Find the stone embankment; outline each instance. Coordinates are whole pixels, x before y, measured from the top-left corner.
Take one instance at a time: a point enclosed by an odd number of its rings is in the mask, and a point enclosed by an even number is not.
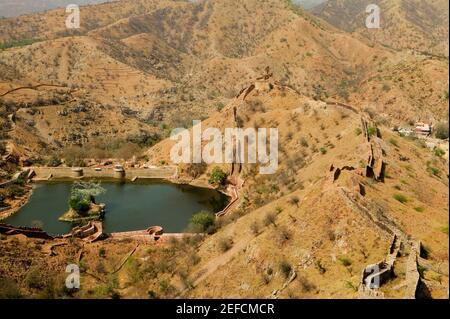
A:
[[[87,243],[92,243],[96,241],[107,239],[120,240],[133,240],[138,242],[159,244],[168,242],[172,239],[181,239],[186,237],[199,235],[192,233],[164,233],[162,226],[153,226],[143,230],[124,232],[117,232],[108,234],[103,231],[103,225],[101,221],[91,221],[85,225],[73,228],[71,232],[67,234],[58,236],[51,236],[41,229],[37,228],[19,227],[6,224],[0,223],[0,234],[11,235],[16,235],[21,234],[30,238],[49,239],[47,240],[76,238],[80,239]]]
[[[236,185],[231,183],[230,183],[227,187],[226,191],[224,193],[228,196],[230,197],[230,201],[226,207],[221,211],[216,213],[216,217],[222,217],[226,215],[231,212],[234,207],[238,204],[239,198],[239,193],[237,189],[242,188],[244,181],[241,181],[238,177]]]
[[[106,237],[106,234],[103,233],[103,225],[101,221],[90,221],[89,223],[83,226],[76,227],[72,229],[72,231],[68,234],[61,236],[63,238],[69,238],[74,237],[83,239],[86,242],[91,243]]]
[[[34,180],[68,179],[94,178],[103,179],[101,178],[122,179],[132,180],[141,179],[170,179],[175,175],[177,171],[176,167],[168,166],[163,167],[147,168],[135,168],[119,169],[111,167],[100,168],[90,167],[82,168],[60,167],[30,167],[29,169],[34,172]]]

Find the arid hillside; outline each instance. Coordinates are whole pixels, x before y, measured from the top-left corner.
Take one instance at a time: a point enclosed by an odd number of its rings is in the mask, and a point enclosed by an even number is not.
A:
[[[251,86],[220,111],[215,113],[201,124],[205,127],[223,128],[238,126],[244,128],[273,127],[279,129],[279,169],[272,175],[259,175],[256,164],[225,164],[220,166],[238,185],[238,198],[230,213],[218,219],[206,236],[173,240],[163,247],[128,240],[118,241],[111,239],[93,244],[84,244],[79,240],[52,242],[41,240],[28,240],[20,236],[3,237],[0,259],[0,277],[6,285],[2,292],[36,297],[131,298],[199,297],[206,298],[410,298],[446,298],[448,287],[448,168],[446,160],[425,147],[419,140],[395,135],[386,127],[378,126],[368,113],[360,112],[350,106],[319,102],[298,94],[288,87],[268,82],[260,82],[256,89]],[[363,268],[380,262],[381,267],[387,267],[382,261],[393,262],[392,273],[376,292],[361,285]],[[55,275],[61,272],[67,260],[82,264],[82,289],[75,292],[60,290],[62,278]],[[204,186],[216,165],[191,164],[180,167],[179,180]],[[167,139],[152,147],[147,154],[152,163],[170,162],[170,149],[174,142]],[[20,261],[19,267],[8,267],[13,260]],[[21,255],[31,247],[34,254]]]
[[[3,0],[0,4],[0,17],[12,17],[36,12],[40,12],[52,9],[63,7],[73,3],[73,1],[67,0],[47,0],[43,1],[27,0]],[[76,4],[82,5],[103,3],[104,2],[108,2],[108,0],[78,0]]]
[[[233,127],[233,109],[236,108],[239,125],[244,128],[259,127],[275,127],[279,129],[280,167],[275,175],[257,175],[257,166],[246,164],[239,175],[231,164],[222,166],[225,171],[244,180],[239,208],[226,218],[220,231],[205,240],[199,249],[200,264],[189,272],[194,288],[186,290],[187,296],[217,298],[228,297],[243,298],[259,297],[306,298],[357,297],[361,269],[384,258],[394,233],[404,238],[402,257],[397,262],[403,270],[396,271],[396,278],[382,289],[385,297],[402,298],[408,289],[407,261],[412,252],[407,239],[421,241],[423,249],[432,251],[428,257],[428,270],[435,269],[437,273],[428,272],[424,281],[428,288],[420,291],[436,297],[444,296],[449,274],[442,276],[448,254],[447,236],[448,215],[447,162],[422,146],[418,140],[399,137],[392,134],[387,127],[377,126],[367,113],[361,113],[349,106],[339,106],[315,101],[300,95],[286,87],[275,86],[272,90],[255,90],[244,93],[220,112],[202,123],[203,127]],[[170,150],[175,142],[168,139],[153,147],[148,154],[153,162],[170,161]],[[212,165],[199,171],[186,166],[181,172],[189,179],[195,177],[195,182],[208,179]],[[288,277],[293,272],[282,273],[287,264],[297,274],[293,279]],[[431,185],[426,193],[421,184]],[[423,257],[427,254],[422,251],[418,254]]]
[[[338,30],[286,1],[200,1],[194,2],[141,0],[115,2],[81,8],[82,16],[81,30],[65,30],[65,11],[61,9],[0,21],[0,40],[5,49],[0,52],[2,104],[14,110],[35,106],[51,109],[52,103],[46,102],[59,86],[78,92],[85,104],[101,106],[114,112],[114,117],[123,114],[139,122],[143,132],[185,126],[194,118],[203,119],[226,104],[244,87],[246,82],[259,76],[268,65],[277,79],[305,95],[318,100],[332,100],[351,103],[360,109],[372,109],[396,124],[418,120],[439,122],[446,116],[448,96],[448,65],[446,61],[423,55],[391,50],[363,38],[358,38]],[[89,129],[77,127],[83,138],[68,144],[69,136],[51,137],[42,126],[36,126],[41,145],[51,149],[96,142],[96,134]],[[22,99],[23,90],[6,93],[18,87],[53,84],[33,95],[40,100]],[[61,117],[60,122],[70,130],[76,130],[69,118]],[[31,116],[34,123],[39,121],[36,114]],[[96,125],[95,119],[85,124]],[[121,130],[113,125],[110,129]]]
[[[313,13],[339,28],[348,32],[354,32],[387,47],[401,50],[408,49],[427,54],[448,57],[449,44],[448,40],[449,6],[448,0],[384,0],[368,1],[352,0],[330,0],[312,9]],[[366,7],[371,4],[377,4],[380,8],[381,28],[377,30],[370,30],[366,28],[365,23],[367,15]]]
[[[386,28],[368,33],[359,25],[365,21],[363,1],[329,1],[312,14],[288,0],[201,0],[197,1],[125,0],[81,8],[81,29],[66,31],[64,9],[0,20],[0,183],[9,180],[23,166],[61,166],[101,168],[120,163],[145,170],[171,166],[170,182],[216,188],[230,195],[230,204],[193,236],[172,236],[170,240],[139,241],[134,238],[112,238],[90,244],[79,238],[31,239],[20,235],[0,234],[0,297],[154,298],[448,298],[448,218],[448,60],[442,56],[448,55],[448,25],[448,5],[441,1],[380,0]],[[278,169],[272,174],[260,174],[261,164],[238,163],[218,164],[174,164],[170,155],[176,142],[169,137],[173,129],[182,127],[191,135],[193,120],[202,120],[202,128],[217,128],[221,134],[228,128],[278,128]],[[67,262],[79,264],[82,275],[82,289],[68,292],[61,283]],[[441,129],[425,139],[400,130],[421,120]],[[0,203],[23,200],[29,190],[15,185],[2,189]],[[376,290],[367,282],[376,275],[384,279]],[[259,145],[262,141],[247,135],[245,142]],[[202,138],[201,147],[210,142]]]

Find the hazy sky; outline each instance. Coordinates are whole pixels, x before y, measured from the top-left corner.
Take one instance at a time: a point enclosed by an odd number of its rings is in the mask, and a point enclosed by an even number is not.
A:
[[[104,2],[115,1],[113,0],[0,0],[0,17],[11,17],[20,15],[25,14],[53,9],[60,7],[64,7],[70,4],[77,4],[81,5],[102,3]],[[291,0],[295,3],[301,5],[305,8],[308,9],[327,0]]]
[[[0,16],[7,17],[17,16],[19,15],[36,12],[43,11],[60,7],[65,7],[69,4],[80,4],[78,5],[94,4],[112,1],[113,0],[0,0]]]

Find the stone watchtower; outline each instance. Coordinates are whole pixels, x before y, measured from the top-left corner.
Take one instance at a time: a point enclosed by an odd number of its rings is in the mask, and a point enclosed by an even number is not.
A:
[[[263,92],[267,92],[272,90],[273,86],[269,81],[269,80],[273,75],[273,73],[270,73],[270,68],[268,67],[266,67],[265,72],[266,70],[266,74],[261,77],[257,78],[255,82],[255,89],[258,91]]]

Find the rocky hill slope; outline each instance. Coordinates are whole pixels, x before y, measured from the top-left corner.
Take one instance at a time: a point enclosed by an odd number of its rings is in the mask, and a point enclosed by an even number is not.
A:
[[[82,28],[74,32],[65,30],[63,9],[0,20],[0,108],[1,138],[7,142],[1,153],[16,153],[33,163],[63,153],[77,159],[139,156],[150,165],[171,165],[170,153],[175,141],[167,138],[174,127],[186,127],[192,133],[192,120],[203,120],[202,128],[278,128],[279,167],[274,174],[260,175],[258,164],[179,164],[175,182],[206,186],[216,165],[226,172],[236,200],[206,235],[174,240],[162,248],[153,244],[108,240],[89,245],[74,239],[60,243],[2,235],[0,249],[0,288],[0,295],[100,298],[106,297],[301,298],[410,298],[419,297],[448,298],[448,163],[439,150],[430,149],[424,141],[392,132],[391,127],[421,120],[434,123],[448,121],[448,62],[437,55],[406,50],[401,41],[398,48],[388,48],[383,39],[372,39],[357,31],[350,33],[300,9],[290,1],[278,0],[180,1],[127,0],[82,8]],[[82,265],[83,288],[76,292],[60,291],[63,278],[55,276],[65,268],[68,259]],[[11,166],[6,154],[1,166],[3,177],[20,168],[19,162]],[[419,31],[405,34],[406,38],[421,35],[436,51],[439,46]],[[380,289],[373,289],[368,281],[374,277],[382,278]],[[409,14],[400,0],[394,12]],[[435,12],[418,4],[417,10],[430,11],[427,22]],[[403,18],[402,28],[411,20]]]
[[[447,115],[447,62],[428,56],[395,51],[337,30],[286,1],[272,0],[261,3],[257,1],[200,1],[196,2],[139,0],[82,7],[82,28],[74,31],[65,30],[65,11],[57,10],[0,21],[0,40],[6,49],[0,52],[1,73],[0,92],[2,105],[12,105],[14,109],[38,107],[45,116],[31,115],[33,121],[53,121],[46,116],[60,112],[51,100],[64,87],[78,93],[78,98],[66,95],[65,100],[71,108],[83,104],[106,108],[113,117],[124,116],[138,122],[142,132],[142,140],[151,131],[188,125],[190,118],[202,119],[226,104],[245,86],[247,81],[261,74],[266,66],[270,66],[276,78],[305,95],[318,100],[333,100],[350,103],[361,109],[372,109],[395,124],[419,120],[437,122]],[[56,134],[36,124],[40,145],[58,149],[62,146],[79,145],[97,141],[98,132],[74,124],[68,117],[60,117],[59,121],[70,130],[80,132],[81,137],[74,139],[66,134]],[[8,93],[15,88],[51,84],[38,90],[18,90]],[[88,121],[90,127],[99,125],[95,118]],[[119,132],[118,122],[108,127]]]
[[[349,32],[354,32],[390,48],[401,49],[409,49],[428,54],[447,57],[449,44],[448,40],[449,6],[448,1],[440,0],[429,0],[425,1],[413,0],[381,0],[377,1],[331,0],[311,9],[315,14],[337,27]],[[380,8],[381,26],[380,30],[370,30],[366,28],[365,23],[367,15],[366,7],[371,4],[377,4]]]

